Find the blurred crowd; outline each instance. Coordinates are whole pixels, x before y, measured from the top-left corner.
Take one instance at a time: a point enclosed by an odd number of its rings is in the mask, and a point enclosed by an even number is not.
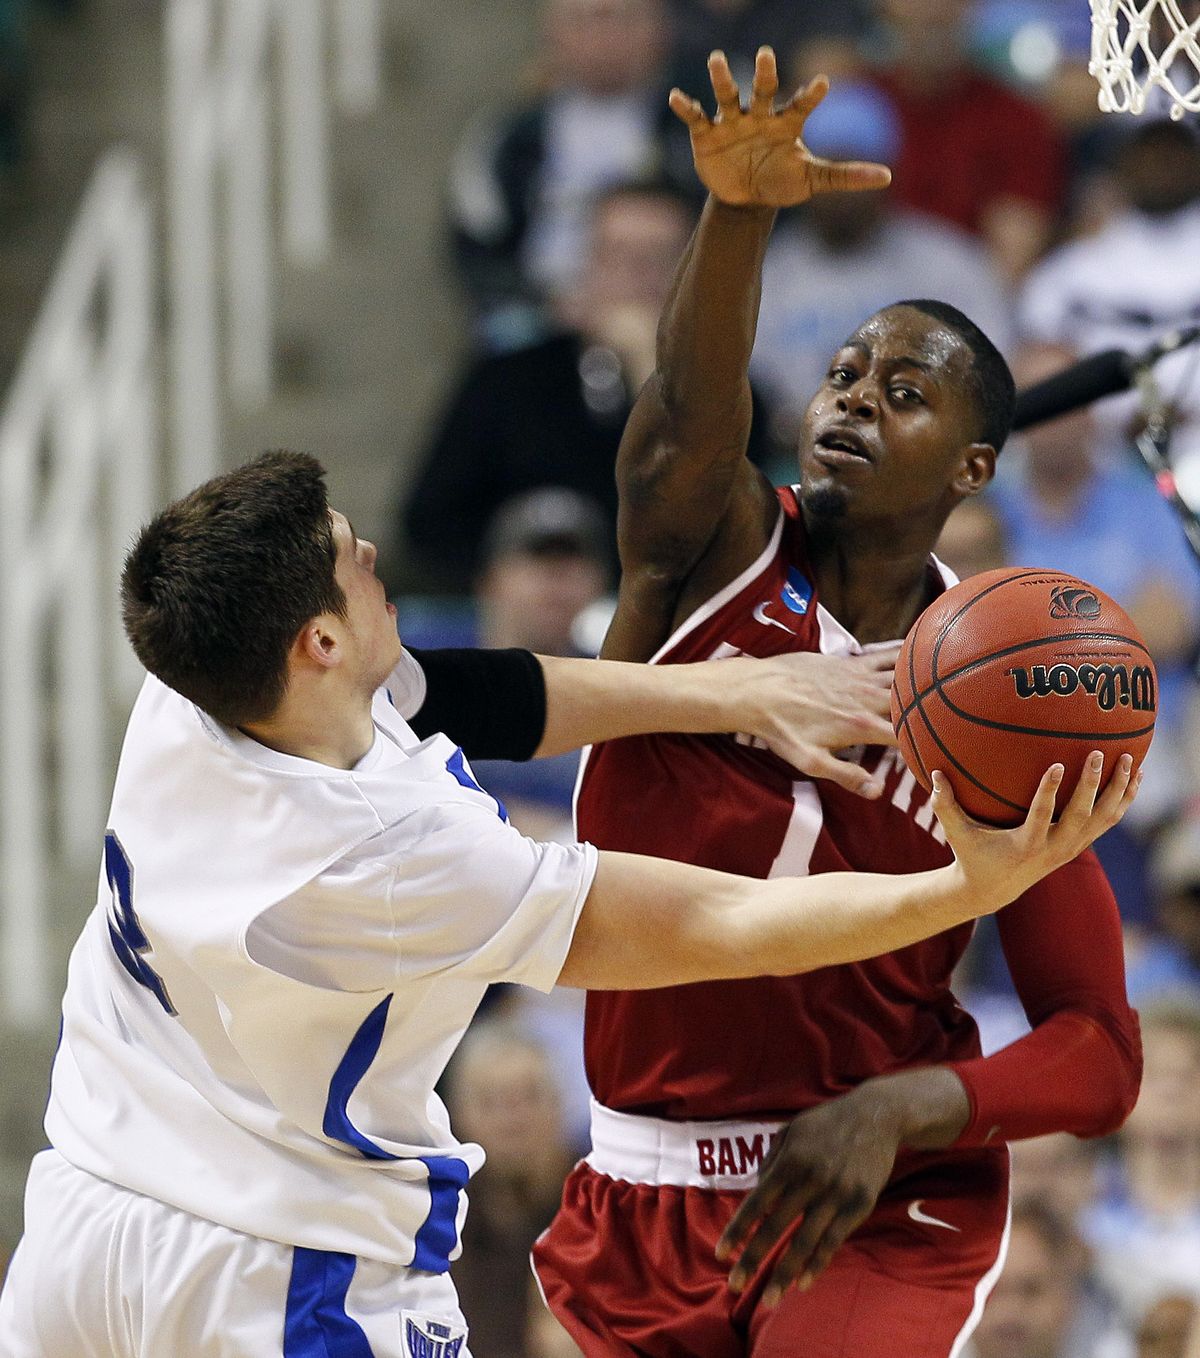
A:
[[[472,317],[472,356],[451,382],[395,512],[401,633],[413,644],[521,645],[561,654],[593,654],[603,636],[616,569],[614,457],[634,397],[653,368],[657,317],[700,204],[685,131],[665,104],[671,86],[707,97],[706,54],[721,47],[746,88],[758,44],[775,47],[785,87],[825,71],[834,84],[805,137],[824,156],[885,161],[895,172],[888,191],[824,197],[780,218],[765,264],[761,317],[752,370],[756,404],[751,456],[780,484],[792,479],[798,422],[834,348],[872,310],[903,297],[938,297],[961,307],[994,338],[1026,386],[1101,348],[1141,351],[1173,327],[1200,321],[1200,125],[1192,119],[1101,117],[1088,65],[1089,9],[1070,0],[543,0],[538,55],[505,108],[485,112],[464,133],[447,185],[446,245]],[[1200,1350],[1200,724],[1195,668],[1200,631],[1200,565],[1133,448],[1143,411],[1128,395],[1033,428],[1007,446],[995,488],[952,515],[940,550],[961,576],[1007,564],[1058,567],[1086,578],[1122,602],[1145,636],[1162,676],[1159,730],[1135,821],[1101,844],[1126,920],[1130,991],[1143,1019],[1146,1081],[1129,1125],[1107,1144],[1056,1137],[1017,1146],[1010,1256],[969,1352],[976,1358],[1194,1358]],[[525,1255],[553,1212],[564,1168],[586,1148],[587,1092],[579,1062],[579,1002],[506,991],[491,998],[447,1080],[458,1130],[484,1144],[489,1161],[476,1182],[458,1282],[479,1351],[500,1358],[574,1352],[536,1298]],[[1182,492],[1200,506],[1200,344],[1166,359],[1155,372],[1170,416],[1171,451]],[[537,835],[569,834],[573,761],[486,772],[518,824]],[[993,928],[980,928],[959,987],[991,1051],[1025,1030]]]
[[[785,88],[824,71],[834,83],[805,136],[820,155],[883,161],[895,171],[888,191],[824,197],[780,217],[767,257],[752,377],[756,401],[750,455],[779,484],[793,479],[798,421],[836,346],[874,309],[905,297],[937,297],[961,307],[997,342],[1025,386],[1112,345],[1138,353],[1174,327],[1200,322],[1200,121],[1100,116],[1087,66],[1091,33],[1086,0],[542,0],[537,54],[506,102],[465,128],[446,183],[445,255],[469,308],[470,349],[420,447],[400,451],[407,468],[393,514],[399,630],[410,645],[524,646],[546,654],[594,655],[605,632],[616,575],[614,458],[632,401],[653,368],[657,318],[701,203],[685,130],[666,107],[672,85],[710,102],[705,58],[721,47],[745,89],[759,44],[775,47]],[[1005,447],[995,487],[953,514],[939,551],[961,576],[1007,564],[1067,569],[1119,600],[1143,632],[1161,675],[1159,728],[1137,812],[1099,846],[1125,917],[1130,996],[1142,1015],[1145,1073],[1141,1098],[1125,1129],[1104,1144],[1057,1136],[1014,1146],[1015,1198],[1009,1257],[969,1350],[970,1358],[1200,1358],[1200,692],[1200,565],[1132,446],[1144,412],[1126,395],[1031,429]],[[477,1352],[490,1358],[554,1358],[576,1350],[539,1302],[526,1256],[554,1211],[565,1170],[586,1148],[588,1105],[580,1052],[582,997],[504,989],[493,994],[448,1073],[445,1092],[458,1133],[485,1146],[455,1275]],[[0,0],[0,193],[24,163],[31,74],[27,27],[34,11],[69,11],[74,0]],[[569,838],[575,759],[566,758],[478,770],[521,829],[540,838]],[[1200,508],[1200,343],[1157,366],[1179,489]],[[993,927],[983,925],[965,962],[959,992],[993,1051],[1025,1029]],[[1184,17],[1200,18],[1200,0],[1177,0]]]

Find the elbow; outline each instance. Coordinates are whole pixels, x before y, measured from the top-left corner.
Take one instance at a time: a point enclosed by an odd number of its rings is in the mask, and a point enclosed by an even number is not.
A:
[[[1077,1134],[1091,1139],[1111,1135],[1123,1125],[1135,1106],[1140,1090],[1142,1074],[1142,1054],[1139,1028],[1136,1012],[1128,1008],[1123,1022],[1116,1023],[1111,1017],[1107,1023],[1097,1022],[1098,1039],[1103,1045],[1103,1059],[1096,1062],[1095,1081],[1093,1086],[1092,1115],[1086,1128]]]

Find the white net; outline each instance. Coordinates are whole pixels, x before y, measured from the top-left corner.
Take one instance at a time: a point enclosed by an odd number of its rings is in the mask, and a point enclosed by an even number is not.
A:
[[[1092,19],[1092,46],[1089,70],[1099,83],[1099,105],[1104,112],[1128,112],[1138,116],[1147,110],[1169,112],[1172,118],[1180,119],[1188,112],[1200,112],[1200,4],[1195,0],[1090,0]]]

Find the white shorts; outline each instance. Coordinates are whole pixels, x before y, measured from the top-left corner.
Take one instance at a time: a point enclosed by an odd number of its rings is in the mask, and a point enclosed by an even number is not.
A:
[[[0,1302],[0,1358],[342,1358],[469,1358],[465,1323],[450,1276],[417,1272],[343,1254],[290,1247],[238,1233],[116,1186],[77,1169],[52,1150],[35,1157],[26,1192],[24,1236],[12,1260]]]

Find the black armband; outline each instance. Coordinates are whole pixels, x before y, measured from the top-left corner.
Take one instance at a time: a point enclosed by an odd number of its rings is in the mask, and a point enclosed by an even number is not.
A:
[[[421,739],[442,731],[460,747],[469,759],[500,759],[523,761],[531,758],[544,736],[547,704],[544,673],[538,659],[529,651],[518,649],[410,649],[410,654],[418,661],[426,677],[426,698],[408,724]]]

